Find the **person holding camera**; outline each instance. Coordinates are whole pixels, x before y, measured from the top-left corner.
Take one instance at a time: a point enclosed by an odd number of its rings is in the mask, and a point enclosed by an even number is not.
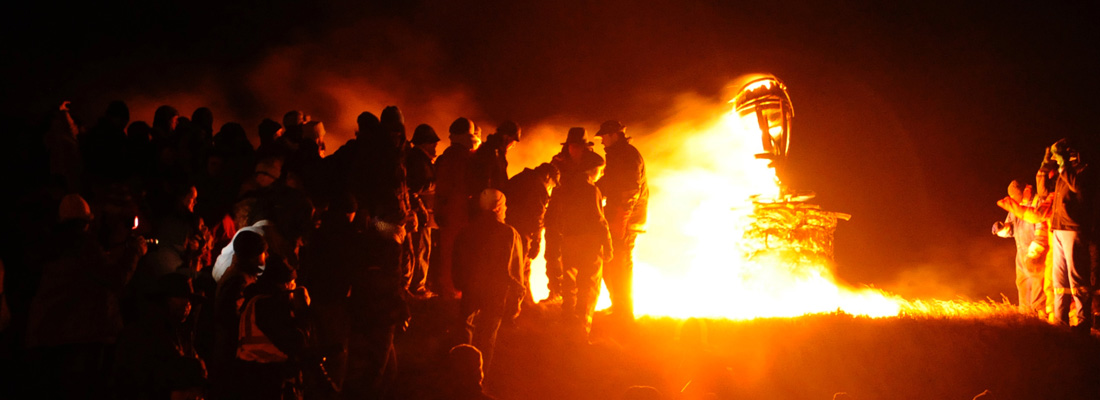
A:
[[[1051,222],[1051,250],[1053,254],[1054,318],[1060,324],[1071,325],[1071,304],[1074,330],[1088,333],[1092,327],[1090,258],[1088,245],[1095,220],[1096,209],[1092,173],[1087,164],[1081,160],[1077,147],[1069,139],[1061,139],[1050,147],[1045,158],[1043,169],[1057,175],[1054,192]]]

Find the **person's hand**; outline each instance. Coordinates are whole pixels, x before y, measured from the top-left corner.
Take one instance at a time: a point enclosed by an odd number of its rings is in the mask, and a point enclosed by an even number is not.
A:
[[[59,107],[59,111],[66,112],[70,111],[70,108],[71,102],[67,100],[61,103]]]
[[[1004,228],[1004,224],[1002,221],[998,221],[993,224],[991,232],[994,235],[998,235],[1000,231]]]
[[[136,236],[132,236],[128,245],[128,246],[136,251],[139,257],[144,256],[148,251],[148,247],[147,240],[142,236],[138,235]]]
[[[997,205],[1001,208],[1007,211],[1011,211],[1013,207],[1016,203],[1014,199],[1007,197],[1001,199],[997,201]]]

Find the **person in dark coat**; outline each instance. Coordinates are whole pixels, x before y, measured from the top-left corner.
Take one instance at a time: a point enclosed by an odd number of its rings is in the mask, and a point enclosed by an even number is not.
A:
[[[504,193],[507,199],[508,212],[506,222],[518,231],[523,241],[524,257],[523,281],[529,287],[524,299],[524,305],[533,305],[534,301],[531,296],[530,287],[531,261],[539,255],[544,225],[544,219],[551,192],[558,183],[560,177],[557,168],[548,163],[544,163],[533,169],[527,168],[509,179],[505,186]]]
[[[638,150],[629,143],[629,138],[624,135],[626,127],[617,121],[604,122],[596,135],[602,140],[607,156],[607,164],[606,173],[597,184],[607,199],[604,209],[613,240],[613,244],[616,252],[613,259],[605,269],[606,282],[612,303],[612,314],[623,321],[632,321],[634,317],[632,292],[633,276],[633,251],[637,234],[644,231],[649,194],[644,161]]]
[[[470,173],[474,152],[480,143],[474,123],[468,119],[460,117],[451,124],[449,131],[451,144],[436,161],[437,180],[434,213],[439,229],[439,243],[436,250],[440,253],[438,266],[431,268],[435,277],[429,279],[436,284],[434,291],[442,297],[454,298],[454,289],[451,276],[454,243],[458,233],[469,221],[471,198],[480,190],[470,177]]]
[[[185,275],[172,273],[160,277],[156,283],[157,289],[151,296],[150,301],[156,305],[155,311],[147,315],[142,319],[128,324],[120,335],[115,355],[114,388],[118,399],[141,399],[154,398],[156,394],[168,392],[170,388],[163,387],[162,382],[158,382],[158,377],[167,375],[166,367],[172,359],[179,357],[188,357],[197,360],[191,341],[191,333],[184,324],[192,310],[192,303],[200,299],[193,291],[190,278]]]
[[[547,215],[547,226],[561,233],[563,272],[561,283],[562,309],[572,339],[579,340],[586,338],[590,328],[596,302],[599,296],[602,265],[612,258],[612,239],[600,204],[602,195],[594,183],[602,173],[604,163],[602,158],[594,153],[586,153],[578,166],[585,171],[584,175],[571,175],[572,182],[565,182],[553,192]]]
[[[574,127],[569,129],[566,141],[562,143],[562,150],[551,159],[550,163],[558,169],[561,185],[570,182],[580,182],[584,180],[583,175],[584,171],[580,169],[580,161],[589,153],[596,154],[593,150],[594,143],[586,139],[586,130],[582,127]],[[549,292],[548,297],[542,301],[556,303],[561,301],[560,283],[562,275],[561,245],[560,241],[561,233],[556,231],[554,226],[546,226],[544,259]]]
[[[450,374],[449,385],[450,392],[448,398],[459,400],[494,400],[492,396],[485,394],[482,385],[484,376],[482,352],[475,347],[467,344],[461,344],[450,349],[447,359]]]
[[[498,126],[496,132],[488,136],[485,141],[475,152],[475,159],[471,175],[472,179],[480,189],[490,188],[502,190],[508,179],[508,171],[507,151],[513,147],[520,139],[521,129],[515,122],[505,121]]]
[[[481,211],[459,234],[456,240],[453,258],[454,262],[452,274],[455,288],[461,292],[460,315],[465,325],[467,337],[466,343],[472,344],[483,351],[486,366],[490,364],[499,327],[503,318],[513,319],[519,314],[519,305],[526,290],[526,284],[523,278],[524,252],[522,239],[515,229],[504,223],[507,208],[504,194],[494,189],[486,189],[479,196],[479,207]]]
[[[436,157],[436,147],[440,139],[432,127],[426,124],[421,124],[415,129],[405,162],[409,195],[410,207],[416,216],[417,223],[409,234],[408,242],[411,249],[408,290],[416,296],[427,297],[431,295],[427,288],[427,277],[431,255],[433,222],[432,208],[434,199],[436,178],[433,162]]]

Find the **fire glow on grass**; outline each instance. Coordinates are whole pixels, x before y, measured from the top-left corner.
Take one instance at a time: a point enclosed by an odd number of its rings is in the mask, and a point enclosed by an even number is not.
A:
[[[718,111],[700,120],[696,112],[688,122],[676,123],[631,141],[645,156],[650,192],[647,231],[639,235],[634,253],[634,299],[636,316],[687,318],[692,317],[738,319],[799,316],[808,314],[838,312],[867,317],[889,317],[903,315],[941,316],[973,316],[1013,313],[1015,309],[1006,303],[953,301],[911,302],[876,288],[852,288],[837,283],[830,269],[831,259],[781,251],[761,251],[761,242],[746,238],[745,230],[755,222],[753,197],[774,198],[779,194],[778,182],[767,160],[756,159],[754,155],[761,152],[760,133],[747,133],[736,112],[725,108],[711,107]],[[532,289],[537,300],[546,296],[544,262],[540,256],[532,265]],[[610,305],[605,287],[596,308],[603,309]]]

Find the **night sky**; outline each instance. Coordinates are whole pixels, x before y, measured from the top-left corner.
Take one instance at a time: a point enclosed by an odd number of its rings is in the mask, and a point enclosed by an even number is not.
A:
[[[290,109],[305,109],[337,138],[351,137],[354,114],[396,103],[410,123],[430,122],[441,132],[459,114],[481,121],[512,119],[527,127],[547,121],[597,121],[616,118],[634,127],[655,126],[669,116],[676,96],[693,92],[721,105],[726,84],[746,72],[771,72],[787,83],[796,113],[791,145],[791,185],[815,191],[824,208],[854,215],[837,230],[838,275],[847,282],[883,287],[908,296],[994,298],[1013,293],[1013,242],[991,236],[990,225],[1005,216],[994,204],[1012,179],[1031,180],[1046,146],[1063,136],[1095,136],[1100,48],[1097,5],[1041,5],[1036,2],[784,2],[691,1],[522,2],[490,0],[462,6],[448,1],[406,1],[388,5],[354,1],[326,3],[277,1],[227,7],[216,1],[165,4],[79,5],[46,4],[5,12],[3,106],[6,118],[35,119],[60,100],[73,100],[75,116],[91,125],[113,98],[127,100],[136,119],[151,121],[154,108],[167,102],[188,116],[197,106],[211,106],[217,123],[242,121],[252,136],[261,117],[277,118]]]

